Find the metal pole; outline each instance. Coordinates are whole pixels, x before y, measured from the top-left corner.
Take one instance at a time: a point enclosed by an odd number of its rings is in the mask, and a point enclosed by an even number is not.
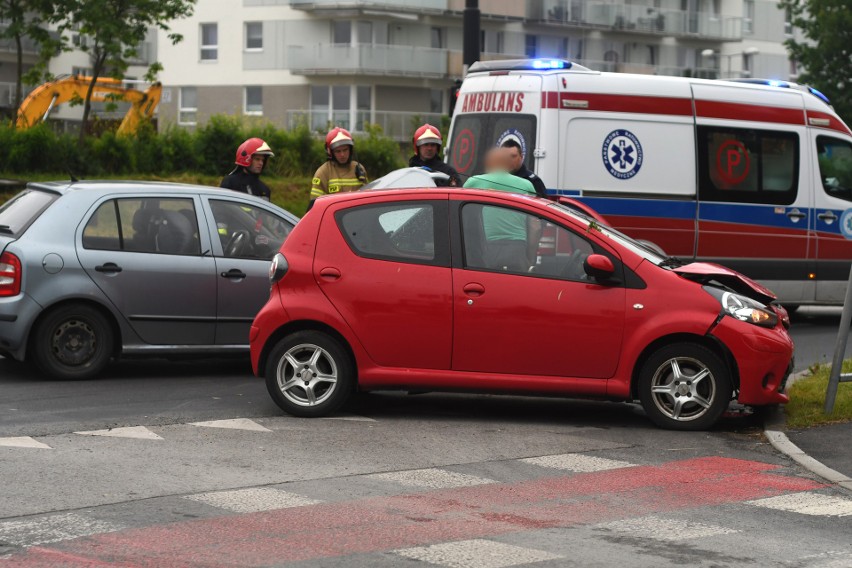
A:
[[[848,374],[841,376],[842,364],[845,352],[846,345],[852,321],[852,267],[850,267],[850,272],[836,344],[832,364],[828,386],[827,387],[824,414],[831,414],[833,410],[839,383],[852,380],[852,374]]]
[[[478,0],[466,0],[463,18],[463,56],[464,74],[466,75],[468,68],[475,62],[479,60],[480,56],[480,11],[478,5]]]

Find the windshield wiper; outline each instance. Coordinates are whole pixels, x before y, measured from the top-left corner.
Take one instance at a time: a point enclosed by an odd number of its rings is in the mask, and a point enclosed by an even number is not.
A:
[[[7,225],[0,225],[0,233],[12,235],[15,233],[11,230],[11,227]]]
[[[669,256],[658,265],[664,267],[679,267],[684,265],[684,262],[678,258]]]

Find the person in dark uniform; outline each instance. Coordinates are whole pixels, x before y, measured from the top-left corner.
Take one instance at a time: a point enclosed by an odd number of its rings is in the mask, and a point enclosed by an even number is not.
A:
[[[457,187],[461,185],[460,177],[456,170],[440,158],[439,154],[442,144],[442,138],[439,129],[429,124],[424,124],[415,131],[413,138],[413,146],[416,154],[409,159],[409,167],[423,167],[435,171],[441,172],[449,176],[449,180],[445,182],[436,181],[437,185]]]
[[[250,138],[241,144],[237,150],[235,162],[237,167],[221,180],[220,187],[254,195],[270,200],[271,193],[269,188],[260,180],[260,176],[267,162],[268,158],[274,155],[267,143],[259,138]]]
[[[511,168],[510,173],[516,176],[529,180],[534,186],[536,193],[539,197],[547,197],[546,187],[543,180],[525,166],[524,161],[524,157],[521,146],[516,140],[509,138],[502,143],[501,147],[506,148],[508,157],[511,163]]]

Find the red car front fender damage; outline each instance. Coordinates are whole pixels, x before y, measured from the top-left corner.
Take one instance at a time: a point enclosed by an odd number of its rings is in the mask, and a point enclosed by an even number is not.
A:
[[[739,371],[739,389],[738,402],[745,405],[766,405],[787,403],[789,399],[786,394],[779,392],[789,371],[793,353],[793,342],[780,326],[773,329],[768,329],[741,322],[729,317],[723,317],[711,331],[711,335],[723,343],[729,350],[737,363]]]

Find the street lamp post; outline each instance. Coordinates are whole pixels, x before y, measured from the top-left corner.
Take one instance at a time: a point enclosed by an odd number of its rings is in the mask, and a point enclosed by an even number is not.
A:
[[[701,52],[702,57],[709,57],[716,55],[727,58],[727,66],[726,78],[730,78],[732,76],[731,65],[731,60],[733,57],[742,56],[745,63],[745,58],[761,53],[758,47],[747,47],[742,52],[726,54],[710,49],[706,49]]]

